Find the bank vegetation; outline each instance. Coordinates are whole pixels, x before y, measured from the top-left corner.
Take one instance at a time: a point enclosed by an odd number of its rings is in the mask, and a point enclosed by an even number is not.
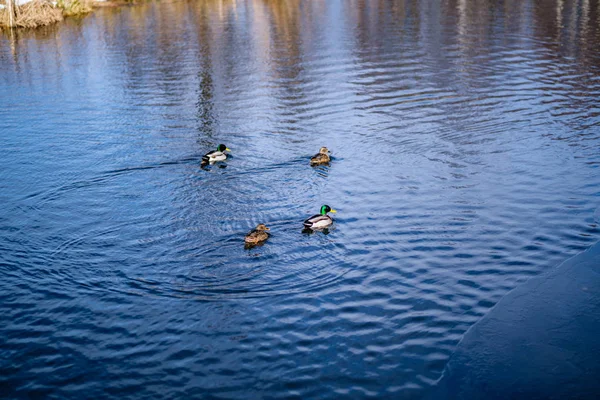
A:
[[[60,21],[66,16],[83,15],[93,11],[93,0],[0,0],[0,28],[33,28],[48,25]]]

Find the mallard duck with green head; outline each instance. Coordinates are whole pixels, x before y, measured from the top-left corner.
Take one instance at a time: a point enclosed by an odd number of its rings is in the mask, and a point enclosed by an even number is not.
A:
[[[206,153],[202,158],[201,164],[204,165],[212,164],[218,161],[222,161],[226,160],[227,156],[226,151],[232,151],[224,144],[219,144],[216,150]]]
[[[257,227],[248,233],[245,238],[245,243],[249,245],[259,244],[265,241],[269,238],[269,234],[267,231],[271,230],[265,224],[258,224]]]
[[[328,227],[333,223],[333,218],[326,214],[330,212],[334,213],[338,212],[327,205],[323,205],[321,208],[320,213],[311,217],[304,221],[304,227],[312,229],[320,229]]]
[[[310,163],[312,165],[318,165],[325,164],[330,162],[330,157],[329,155],[330,151],[325,147],[321,147],[319,153],[315,155],[311,158]]]

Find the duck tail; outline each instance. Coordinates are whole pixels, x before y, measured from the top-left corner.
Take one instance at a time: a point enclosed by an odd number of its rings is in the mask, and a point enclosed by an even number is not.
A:
[[[201,166],[205,166],[209,164],[209,158],[207,156],[203,156],[201,162]]]

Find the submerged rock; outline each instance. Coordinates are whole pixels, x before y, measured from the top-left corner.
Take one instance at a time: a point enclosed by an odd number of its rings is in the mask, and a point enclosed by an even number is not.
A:
[[[483,318],[468,330],[447,365],[436,387],[432,391],[430,399],[600,399],[600,242],[588,250],[566,261],[553,270],[540,276],[533,278],[509,293]]]

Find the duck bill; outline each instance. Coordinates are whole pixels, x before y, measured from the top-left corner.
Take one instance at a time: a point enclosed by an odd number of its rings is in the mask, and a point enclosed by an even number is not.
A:
[[[225,151],[231,151],[231,149],[227,148],[226,147]]]
[[[266,227],[265,228],[264,230],[269,231],[270,231],[270,228]]]
[[[330,212],[333,213],[337,213],[337,210],[333,209],[331,209]]]

